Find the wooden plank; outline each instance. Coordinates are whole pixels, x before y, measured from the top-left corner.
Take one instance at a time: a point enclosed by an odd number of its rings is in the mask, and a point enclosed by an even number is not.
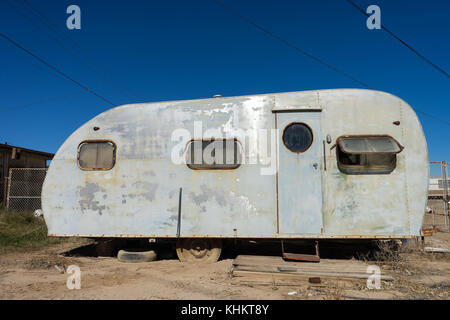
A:
[[[363,272],[341,272],[319,271],[302,271],[304,270],[293,272],[280,272],[275,269],[271,269],[270,267],[244,267],[238,267],[233,270],[233,275],[237,274],[240,272],[252,272],[270,274],[270,275],[275,274],[297,276],[310,278],[311,277],[318,277],[347,278],[368,279],[370,274]],[[381,280],[392,281],[393,279],[390,275],[381,274],[380,277]]]
[[[303,287],[313,287],[317,288],[326,287],[328,284],[323,283],[319,284],[312,284],[308,282],[308,279],[301,279],[297,278],[293,279],[285,279],[281,277],[275,276],[270,279],[265,278],[261,276],[256,275],[254,276],[250,276],[236,277],[231,280],[232,284],[240,285],[259,286],[272,286],[277,287],[284,286],[297,287],[298,290]],[[340,288],[353,287],[353,283],[358,283],[362,284],[366,281],[359,279],[337,279],[328,278],[321,281],[324,281],[338,283]]]
[[[298,284],[306,284],[311,276],[312,275],[302,274],[271,273],[264,272],[243,271],[235,270],[237,271],[233,271],[233,275],[236,279],[235,282],[247,282],[264,283],[268,283],[268,284],[282,280],[285,285],[289,285],[289,282],[291,285]],[[362,276],[364,275],[341,274],[331,274],[321,273],[320,276],[321,280],[348,281],[366,282],[368,275]],[[388,281],[391,279],[385,278],[384,281]]]
[[[333,274],[363,274],[367,279],[368,274],[364,271],[355,271],[357,272],[345,271],[345,272],[334,270],[313,270],[293,269],[281,270],[277,267],[269,266],[261,266],[235,266],[233,270],[242,271],[266,272],[271,273],[295,274],[304,274],[314,276],[320,273]]]
[[[300,262],[295,262],[285,261],[280,257],[249,256],[238,256],[233,263],[234,266],[269,266],[282,268],[286,267],[286,269],[293,268],[304,270],[309,270],[313,271],[318,270],[328,270],[332,271],[341,270],[345,270],[351,272],[366,272],[367,268],[366,264],[362,262],[353,260],[342,260],[344,261],[336,260],[322,259],[320,263]]]
[[[425,247],[424,250],[425,252],[430,253],[445,253],[449,254],[450,252],[450,250],[449,249],[441,248],[429,247]]]
[[[321,259],[320,263],[306,262],[285,261],[282,257],[278,256],[262,256],[242,255],[238,255],[233,262],[238,264],[244,262],[257,262],[263,264],[299,264],[307,266],[308,265],[312,266],[319,265],[341,266],[350,265],[365,265],[365,263],[360,261],[354,260],[325,259]]]
[[[231,282],[235,284],[263,285],[286,286],[301,286],[308,285],[317,287],[321,285],[314,284],[310,284],[308,281],[309,277],[290,276],[285,274],[272,274],[248,272],[237,272],[236,276],[232,278]],[[353,279],[349,282],[360,281],[359,279]]]
[[[276,268],[280,269],[279,271],[301,270],[314,272],[320,270],[325,271],[327,270],[331,271],[344,270],[348,272],[361,272],[365,273],[367,270],[367,265],[359,266],[347,266],[343,267],[333,266],[321,265],[317,264],[317,266],[307,266],[294,264],[290,265],[280,264],[264,264],[247,262],[243,262],[238,264],[234,264],[235,267],[246,266],[262,266]]]
[[[290,262],[284,261],[281,257],[263,256],[238,256],[233,263],[234,267],[233,271],[233,275],[238,276],[253,274],[270,276],[279,275],[283,276],[295,277],[308,280],[311,277],[318,277],[330,279],[352,279],[367,280],[370,274],[366,272],[368,266],[364,262],[352,260],[327,260],[323,259],[320,263],[296,262]],[[394,279],[389,275],[383,272],[380,276],[382,280],[390,281]]]
[[[295,280],[290,280],[276,279],[275,281],[271,282],[265,281],[261,281],[244,278],[235,278],[231,280],[231,284],[242,285],[254,286],[257,285],[262,286],[266,286],[270,285],[278,287],[281,286],[298,286],[305,285],[305,281],[303,280],[293,281]]]

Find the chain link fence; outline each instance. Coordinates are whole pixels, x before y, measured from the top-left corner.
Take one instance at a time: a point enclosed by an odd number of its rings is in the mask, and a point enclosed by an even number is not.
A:
[[[7,201],[7,209],[15,211],[34,211],[41,208],[41,196],[42,186],[47,172],[47,168],[11,168],[9,171]]]
[[[427,204],[427,211],[424,218],[423,224],[423,228],[428,228],[437,227],[440,229],[448,229],[447,215],[445,212],[444,201],[438,198],[434,199],[430,197]]]
[[[448,163],[444,161],[439,162],[430,162],[430,166],[440,166],[440,176],[430,176],[427,209],[424,219],[423,224],[424,229],[432,228],[436,227],[441,230],[450,230],[449,219],[450,208],[449,201],[450,200],[449,193],[450,180],[448,177]]]

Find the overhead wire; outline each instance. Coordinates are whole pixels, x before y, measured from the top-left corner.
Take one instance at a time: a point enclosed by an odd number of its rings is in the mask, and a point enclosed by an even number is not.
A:
[[[384,25],[380,23],[380,27],[389,34],[410,50],[420,58],[423,60],[435,69],[446,76],[448,78],[450,78],[450,75],[444,69],[440,67],[415,49],[410,45],[403,40],[393,32]],[[355,3],[351,0],[346,0],[346,1],[366,16],[370,18],[370,15]]]
[[[210,0],[224,9],[231,14],[250,24],[256,28],[270,36],[275,39],[294,49],[304,55],[310,58],[334,71],[350,79],[368,89],[372,89],[369,85],[362,81],[335,67],[320,59],[308,52],[291,43],[291,42],[278,35],[267,29],[258,24],[251,19],[241,14],[235,10],[226,5],[222,2],[217,0]],[[440,118],[415,108],[414,109],[416,112],[450,126],[450,122],[443,120]]]
[[[119,88],[123,94],[129,97],[131,96],[138,99],[142,100],[145,99],[135,93],[130,87],[122,78],[118,78],[110,72],[109,73],[108,69],[103,67],[99,60],[92,56],[85,53],[81,45],[71,37],[69,33],[65,33],[60,30],[55,24],[51,23],[51,20],[41,11],[34,6],[27,0],[22,0],[26,7],[28,7],[35,15],[41,21],[50,29],[55,33],[59,34],[63,39],[67,39],[81,56],[82,55],[85,59],[91,60],[90,63],[91,68],[98,68],[100,72],[98,72],[104,76],[103,78],[107,81],[115,82],[115,86]]]
[[[85,66],[96,76],[102,81],[112,86],[115,90],[119,90],[121,93],[129,99],[135,100],[137,96],[128,93],[122,88],[118,85],[112,83],[111,79],[115,78],[110,74],[106,76],[106,72],[99,70],[99,63],[89,63],[88,59],[85,55],[81,56],[80,54],[81,50],[78,45],[78,53],[73,51],[60,41],[56,35],[56,34],[64,36],[64,34],[51,24],[48,19],[43,18],[43,13],[37,18],[43,21],[46,25],[54,34],[53,34],[46,30],[37,23],[29,16],[25,15],[17,6],[17,1],[14,6],[11,1],[5,0],[5,3],[19,15],[52,40],[60,47],[67,52],[81,64]],[[72,43],[75,43],[74,48],[77,44],[72,39]],[[71,39],[68,35],[66,39]],[[38,15],[35,13],[36,17]]]
[[[281,42],[287,46],[291,48],[324,66],[345,77],[353,81],[366,88],[370,88],[370,86],[362,81],[339,69],[335,67],[305,50],[301,48],[277,34],[258,24],[249,18],[243,15],[226,5],[222,2],[217,0],[210,0],[212,1],[233,15],[250,24],[261,31],[265,33],[271,37]]]
[[[35,54],[18,43],[8,36],[0,32],[0,36],[9,42],[16,47],[25,52],[32,57],[48,67],[84,90],[94,95],[105,102],[113,106],[117,106],[114,103],[78,81],[74,79],[67,74],[57,68],[50,63]]]

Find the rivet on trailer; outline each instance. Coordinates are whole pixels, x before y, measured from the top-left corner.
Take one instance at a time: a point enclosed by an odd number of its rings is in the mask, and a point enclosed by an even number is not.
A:
[[[51,164],[43,186],[42,204],[50,236],[109,238],[163,238],[176,240],[180,260],[214,261],[219,258],[223,239],[275,239],[285,241],[295,239],[400,239],[420,236],[427,198],[428,170],[427,146],[421,126],[415,113],[406,102],[390,94],[373,90],[338,89],[194,100],[134,104],[117,107],[100,114],[75,131],[58,150]]]

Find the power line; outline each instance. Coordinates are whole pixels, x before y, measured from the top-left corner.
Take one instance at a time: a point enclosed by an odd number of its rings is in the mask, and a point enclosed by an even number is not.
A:
[[[28,56],[24,54],[18,53],[15,49],[11,49],[9,52],[10,55],[15,57],[22,60],[21,61],[21,62],[26,63],[37,70],[43,71],[44,72],[56,78],[57,79],[64,79],[61,75],[53,73],[49,73],[46,67],[34,60],[30,60]]]
[[[236,16],[252,25],[256,28],[260,30],[279,41],[303,54],[325,66],[334,71],[360,84],[369,89],[371,89],[371,87],[363,82],[334,67],[325,62],[309,53],[299,48],[295,45],[290,42],[259,25],[250,19],[242,15],[236,11],[230,8],[221,2],[217,0],[210,0],[223,8],[230,13]],[[414,108],[415,111],[425,116],[443,123],[450,126],[450,122],[443,120],[436,116],[429,114],[418,109]]]
[[[89,58],[88,55],[84,54],[82,48],[71,36],[66,33],[62,32],[58,27],[51,23],[49,18],[39,10],[35,7],[27,0],[22,0],[25,5],[30,9],[39,20],[47,25],[48,28],[52,30],[55,34],[59,34],[63,39],[68,39],[76,50],[80,55],[84,56],[85,60]],[[99,62],[98,59],[93,59],[88,65],[91,69],[97,67],[100,72],[103,76],[103,79],[109,81],[114,82],[116,87],[125,95],[132,98],[143,99],[135,94],[125,82],[121,81],[119,82],[120,78],[118,79],[114,77],[111,73],[106,71]],[[84,64],[87,62],[83,60]]]
[[[440,67],[424,56],[405,42],[386,27],[380,23],[381,28],[384,30],[410,50],[427,63],[437,70],[442,73],[448,78],[450,78],[450,75]],[[369,17],[371,16],[367,13],[360,7],[351,0],[345,0],[366,16]]]
[[[413,109],[418,113],[422,114],[430,118],[441,122],[449,126],[450,126],[450,122],[446,121],[441,119],[436,116],[434,116],[430,114],[424,112],[415,108]]]
[[[232,9],[221,2],[216,0],[211,0],[215,3],[233,15],[234,15],[245,21],[266,34],[290,47],[313,60],[338,73],[367,88],[370,88],[370,86],[363,82],[348,74],[329,64],[317,57],[306,51],[302,49],[280,36],[272,32],[256,23],[249,18],[242,15],[238,12]]]
[[[16,110],[25,108],[39,104],[51,102],[58,101],[62,100],[67,99],[68,96],[73,96],[77,94],[75,93],[71,93],[73,94],[67,94],[51,98],[49,98],[42,100],[36,101],[21,105],[0,109],[1,112],[12,110]],[[80,91],[78,94],[81,93]]]
[[[0,112],[12,110],[16,110],[24,108],[38,104],[55,101],[58,100],[62,100],[79,94],[83,91],[81,91],[74,93],[70,93],[60,96],[52,98],[45,100],[41,100],[28,103],[22,105],[18,105],[13,107],[0,108]],[[38,62],[34,60],[30,60],[28,56],[17,53],[11,51],[10,54],[21,60],[23,62],[28,64],[34,68],[41,71],[45,72],[50,75],[58,79],[65,79],[59,74],[53,73],[49,73],[47,68]]]
[[[99,80],[107,81],[113,76],[105,77],[100,77],[97,71],[91,64],[87,63],[86,58],[80,57],[75,53],[64,45],[64,44],[59,41],[59,39],[44,29],[29,17],[25,15],[16,7],[8,0],[5,0],[5,3],[18,14],[21,16],[43,33],[56,42],[60,47],[66,51],[73,57],[81,63],[88,67],[94,74],[98,76]],[[50,30],[49,23],[44,18],[43,20],[47,25]],[[119,87],[119,90],[130,98],[131,96],[125,93]],[[59,32],[56,28],[57,32],[52,31],[56,33]],[[117,90],[117,86],[115,86]]]
[[[242,19],[251,24],[255,27],[269,35],[274,38],[282,42],[286,45],[294,49],[338,73],[345,76],[350,79],[368,88],[371,88],[366,84],[330,65],[326,63],[305,51],[299,48],[283,38],[262,27],[255,23],[251,20],[241,15],[237,12],[231,9],[222,3],[216,0],[211,0],[221,6],[229,12],[237,16]],[[4,34],[0,32],[0,36],[18,48],[30,55],[37,60],[72,82],[84,90],[92,94],[111,105],[113,106],[117,105],[110,101],[94,91],[77,81],[72,78],[49,63],[43,59],[39,57],[16,42]],[[414,109],[418,112],[426,116],[442,122],[447,125],[450,125],[450,123],[432,115],[416,109]]]
[[[88,92],[94,95],[104,101],[113,106],[117,105],[113,103],[99,94],[77,81],[72,78],[65,73],[61,71],[57,68],[46,61],[25,48],[13,40],[11,38],[0,32],[0,36],[18,48],[25,52],[45,65],[64,77],[83,89]]]

